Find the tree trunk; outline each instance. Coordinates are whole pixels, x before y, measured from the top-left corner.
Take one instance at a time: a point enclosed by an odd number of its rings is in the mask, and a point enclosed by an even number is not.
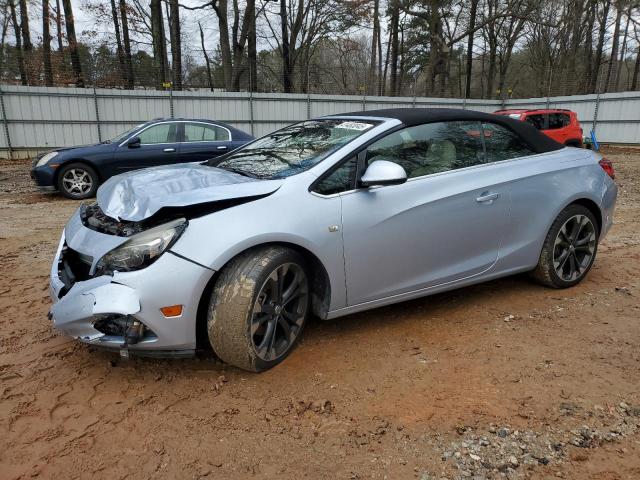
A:
[[[289,41],[287,7],[287,0],[280,0],[281,39],[282,77],[283,75],[282,81],[284,93],[291,93],[292,89],[292,80],[291,57]]]
[[[151,0],[150,6],[151,18],[151,28],[154,59],[154,64],[156,72],[156,85],[158,89],[162,89],[167,78],[166,74],[167,72],[166,57],[165,53],[166,49],[162,9],[162,5],[161,0]]]
[[[119,19],[117,10],[115,0],[111,0],[111,9],[115,35],[116,41],[116,47],[117,55],[120,71],[120,75],[122,79],[126,78],[125,66],[125,62],[120,30]]]
[[[639,44],[637,51],[635,64],[632,83],[631,86],[631,90],[634,91],[637,89],[638,83],[638,78],[640,74],[640,46]]]
[[[135,85],[135,81],[133,69],[131,46],[128,23],[128,16],[126,2],[125,0],[120,0],[119,4],[121,21],[122,25],[123,41],[126,69],[126,84],[128,89],[133,89]]]
[[[584,5],[584,0],[577,0],[574,4],[575,8],[572,13],[571,17],[572,23],[571,34],[571,38],[568,55],[567,80],[565,88],[565,94],[570,95],[577,93],[576,88],[576,58],[579,46],[582,40],[581,33],[581,26],[583,21]]]
[[[620,88],[620,79],[622,67],[624,65],[624,61],[626,53],[627,45],[628,33],[629,25],[631,18],[631,10],[628,10],[627,15],[627,20],[623,36],[623,40],[619,59],[617,65],[614,83],[614,88],[618,91]]]
[[[392,33],[390,30],[388,39],[386,52],[385,56],[385,60],[383,76],[382,81],[382,90],[381,95],[386,95],[387,79],[388,70],[390,59],[390,50]]]
[[[612,73],[617,60],[619,41],[620,28],[622,15],[623,12],[621,8],[618,8],[615,23],[613,37],[612,49],[608,67],[604,90],[605,92],[609,92]]]
[[[391,96],[396,96],[398,92],[398,72],[399,38],[399,7],[398,0],[391,0],[391,15],[390,26],[391,42],[390,49],[391,47],[390,62],[390,92]]]
[[[21,17],[20,25],[22,36],[22,40],[23,48],[25,52],[31,52],[33,48],[30,35],[30,31],[28,13],[27,4],[26,0],[19,0],[20,10],[20,19]]]
[[[378,30],[377,42],[378,56],[378,76],[377,81],[378,91],[377,89],[378,95],[383,96],[384,86],[383,70],[382,59],[382,49],[381,30],[379,25]],[[379,18],[378,21],[379,24]]]
[[[598,80],[600,69],[606,32],[606,27],[610,6],[610,1],[606,0],[603,12],[603,17],[600,23],[598,42],[596,50],[595,59],[591,76],[591,84],[589,89],[590,93],[595,93],[598,85]]]
[[[204,34],[201,23],[198,22],[201,43],[201,47],[205,61],[207,73],[208,82],[211,92],[214,92],[214,87],[209,57],[206,51],[204,38]]]
[[[585,46],[585,61],[584,59],[586,73],[584,82],[582,86],[582,93],[589,93],[591,84],[591,79],[593,72],[593,30],[597,9],[597,0],[590,0],[588,13],[586,35],[587,43]]]
[[[373,27],[371,47],[368,80],[369,87],[368,90],[369,94],[375,95],[378,90],[375,79],[376,75],[377,51],[380,32],[379,11],[379,0],[373,0]]]
[[[232,73],[233,68],[229,35],[227,0],[219,0],[213,8],[218,18],[220,47],[224,81],[224,86],[227,91],[232,90]]]
[[[179,5],[178,0],[170,0],[170,16],[171,20],[170,25],[171,50],[172,56],[172,65],[173,89],[178,91],[182,90],[182,80],[181,35],[181,31],[179,9]]]
[[[74,18],[72,9],[71,0],[62,0],[65,16],[65,23],[70,53],[72,68],[76,86],[83,89],[85,85],[80,61],[78,45],[76,38]]]
[[[257,59],[256,24],[255,0],[248,0],[246,8],[248,13],[246,18],[249,23],[248,28],[248,36],[247,40],[248,44],[249,83],[249,90],[253,92],[257,91]]]
[[[63,38],[62,29],[62,15],[60,3],[60,0],[56,0],[56,28],[58,48],[58,52],[63,56],[63,41],[62,36]]]
[[[471,0],[470,12],[469,27],[470,34],[469,35],[467,45],[466,71],[465,98],[469,98],[471,91],[471,81],[473,58],[474,34],[476,16],[477,10],[478,0]]]
[[[43,33],[42,41],[44,76],[45,86],[53,86],[53,77],[51,57],[51,47],[50,24],[49,4],[49,0],[42,0]]]
[[[21,34],[20,25],[17,20],[16,10],[14,0],[8,0],[10,11],[11,19],[14,29],[16,44],[15,48],[19,71],[22,85],[28,85],[28,80],[24,63],[23,51]]]

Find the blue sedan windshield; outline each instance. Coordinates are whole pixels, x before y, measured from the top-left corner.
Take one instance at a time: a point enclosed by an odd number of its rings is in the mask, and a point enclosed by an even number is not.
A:
[[[209,165],[228,170],[255,178],[268,179],[282,178],[297,174],[309,169],[338,149],[373,127],[379,122],[365,120],[321,119],[302,122],[277,131],[224,156],[210,161]]]

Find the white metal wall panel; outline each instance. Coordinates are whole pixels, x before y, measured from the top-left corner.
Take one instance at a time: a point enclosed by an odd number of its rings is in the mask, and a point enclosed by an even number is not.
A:
[[[97,103],[102,141],[111,138],[143,121],[171,117],[171,105],[175,117],[212,119],[227,122],[256,136],[261,136],[290,123],[313,117],[355,111],[402,107],[463,108],[489,112],[504,108],[564,108],[576,111],[586,134],[592,127],[596,109],[597,95],[589,95],[508,100],[446,99],[419,97],[388,97],[288,94],[250,94],[246,92],[174,92],[147,90],[128,91],[109,89],[94,89],[1,86],[7,118],[6,122],[15,156],[20,156],[20,151],[35,150],[98,142],[99,138],[96,111]],[[625,143],[640,143],[640,92],[635,92],[601,94],[597,114],[597,137],[600,142]],[[7,156],[7,142],[3,131],[0,140],[1,156]]]

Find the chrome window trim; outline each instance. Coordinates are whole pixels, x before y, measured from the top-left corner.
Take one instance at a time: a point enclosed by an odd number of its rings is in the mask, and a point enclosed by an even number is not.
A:
[[[493,162],[479,164],[457,169],[443,171],[421,176],[408,178],[407,179],[406,183],[422,180],[433,177],[441,176],[463,171],[467,171],[490,166],[503,164],[505,163],[518,161],[524,159],[528,159],[540,156],[547,155],[554,152],[544,152]],[[321,198],[331,198],[342,195],[346,195],[361,191],[369,190],[369,188],[356,188],[333,194],[326,195],[310,190],[309,193]],[[391,185],[387,186],[380,186],[374,188],[396,187],[400,185]]]
[[[118,147],[122,147],[132,138],[137,136],[148,129],[155,126],[167,123],[196,123],[206,125],[214,125],[227,131],[229,135],[229,140],[196,141],[194,142],[164,142],[148,144],[140,144],[143,145],[163,145],[180,143],[203,143],[201,142],[210,143],[214,143],[218,142],[220,143],[233,141],[233,136],[230,130],[223,126],[213,122],[194,121],[188,120],[165,120],[163,121],[159,121],[145,127],[133,134],[118,145]]]
[[[191,123],[212,126],[212,125],[227,131],[229,138],[228,140],[203,140],[183,142],[176,142],[179,143],[220,143],[233,141],[233,137],[231,131],[227,128],[216,123],[209,123],[200,121],[196,121],[182,120],[181,123]]]

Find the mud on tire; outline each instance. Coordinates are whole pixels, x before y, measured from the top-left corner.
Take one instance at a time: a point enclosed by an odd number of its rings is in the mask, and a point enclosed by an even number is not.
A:
[[[271,368],[285,359],[298,342],[308,315],[310,302],[308,269],[304,257],[294,250],[279,246],[271,246],[248,251],[234,259],[222,270],[211,295],[207,318],[207,330],[210,343],[216,355],[225,362],[246,370],[258,372]],[[274,334],[273,349],[269,353],[263,344],[269,333]],[[282,300],[287,292],[291,294],[299,293],[297,300]],[[288,332],[291,342],[284,344]],[[299,282],[299,287],[296,291],[294,282]],[[279,287],[280,300],[277,299]]]

